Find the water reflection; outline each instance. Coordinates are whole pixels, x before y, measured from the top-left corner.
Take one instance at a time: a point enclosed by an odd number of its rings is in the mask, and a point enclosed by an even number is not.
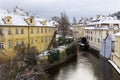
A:
[[[57,77],[56,75],[54,80],[98,80],[96,74],[95,76],[94,70],[91,63],[90,62],[87,57],[83,57],[80,53],[80,55],[78,55],[77,62],[73,62],[73,63],[64,67],[60,69],[59,74],[58,72]]]
[[[120,80],[120,75],[113,67],[108,61],[102,58],[99,59],[99,60],[101,67],[102,72],[105,78],[105,80]]]
[[[85,57],[85,55],[83,56],[81,51],[78,55],[77,60],[75,61],[71,61],[71,62],[64,65],[62,65],[58,67],[53,70],[51,70],[49,74],[50,74],[50,75],[49,79],[52,80],[120,80],[120,76],[111,65],[112,64],[110,64],[105,60],[101,58],[100,59],[95,56],[91,54],[87,54]]]
[[[102,72],[105,77],[105,80],[112,80],[111,73],[112,72],[110,66],[110,65],[107,60],[105,60],[102,58],[99,59],[99,60]]]

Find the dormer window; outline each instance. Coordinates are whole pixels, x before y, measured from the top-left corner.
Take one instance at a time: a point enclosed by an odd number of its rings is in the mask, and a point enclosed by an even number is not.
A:
[[[29,24],[27,25],[34,25],[34,19],[35,18],[31,17],[24,20]]]
[[[33,21],[34,20],[30,19],[30,23],[33,23]]]
[[[10,20],[11,19],[7,19],[8,23]]]
[[[46,25],[46,21],[44,20],[45,21],[41,21],[39,22],[43,25]]]
[[[7,24],[12,24],[11,19],[11,17],[9,16],[5,16],[7,17],[3,18],[4,23]]]

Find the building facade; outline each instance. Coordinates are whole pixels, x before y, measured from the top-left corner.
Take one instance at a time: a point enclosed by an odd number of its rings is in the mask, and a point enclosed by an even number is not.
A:
[[[99,51],[100,49],[101,40],[102,41],[105,39],[108,34],[112,36],[114,34],[120,31],[120,21],[113,17],[100,16],[98,17],[97,18],[90,21],[85,28],[85,35],[87,39],[88,40],[91,47]]]
[[[80,27],[77,23],[76,25],[73,25],[73,36],[75,40],[79,39],[80,37],[79,30],[80,32]]]
[[[11,53],[16,53],[14,51],[15,46],[21,45],[25,45],[28,46],[28,43],[30,47],[35,46],[36,48],[39,52],[44,51],[46,50],[53,36],[56,29],[56,27],[51,23],[43,19],[37,17],[26,15],[19,15],[11,13],[7,13],[3,14],[0,14],[0,52],[6,54],[4,55],[9,55]]]
[[[75,40],[76,38],[76,40],[81,38],[84,37],[85,37],[85,30],[86,22],[85,24],[86,21],[87,20],[83,21],[80,21],[80,22],[73,26],[73,36]]]
[[[113,51],[111,55],[111,59],[120,69],[120,32],[118,33],[116,33],[115,36],[115,46],[114,53]]]

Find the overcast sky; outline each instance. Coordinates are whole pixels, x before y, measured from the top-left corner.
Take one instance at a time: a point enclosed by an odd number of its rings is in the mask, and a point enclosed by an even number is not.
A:
[[[33,13],[38,15],[43,18],[49,19],[53,16],[60,16],[60,12],[61,12],[65,11],[67,14],[69,18],[77,17],[75,18],[79,19],[81,17],[89,17],[93,16],[93,17],[97,15],[98,14],[103,14],[108,15],[106,14],[117,12],[115,11],[120,11],[120,0],[0,0],[0,8],[4,8],[10,10],[11,10],[16,6],[17,6],[25,10],[25,11],[29,11]]]

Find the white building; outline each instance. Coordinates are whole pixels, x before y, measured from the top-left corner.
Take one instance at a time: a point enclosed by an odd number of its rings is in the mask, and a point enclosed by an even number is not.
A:
[[[106,38],[107,34],[111,35],[116,33],[120,31],[120,22],[116,17],[104,16],[97,16],[97,17],[93,19],[92,17],[90,20],[90,21],[85,28],[85,35],[87,39],[88,40],[91,47],[99,51],[100,50],[100,46],[101,42],[102,41]]]

